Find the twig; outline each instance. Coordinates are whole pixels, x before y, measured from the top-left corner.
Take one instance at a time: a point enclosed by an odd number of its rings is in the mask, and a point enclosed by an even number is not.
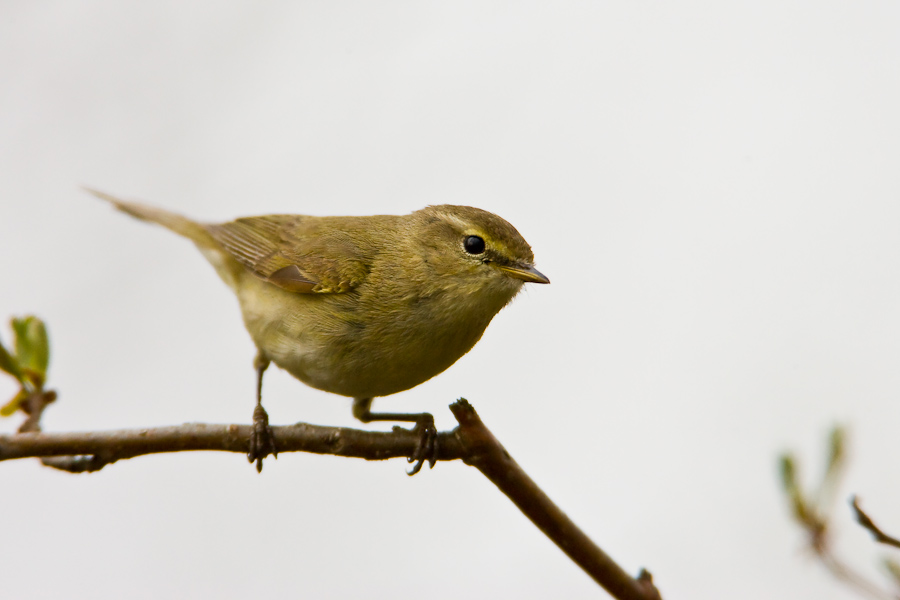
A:
[[[596,545],[563,513],[521,468],[486,427],[468,402],[462,399],[449,407],[460,424],[455,433],[465,451],[463,461],[479,470],[491,481],[546,535],[597,582],[616,598],[634,600],[660,600],[660,594],[654,586],[649,572],[642,570],[638,578],[633,578]]]
[[[825,567],[831,572],[834,577],[850,586],[862,594],[867,596],[876,600],[898,600],[896,596],[882,589],[864,577],[841,560],[834,555],[829,548],[824,547],[815,551]]]
[[[36,390],[28,395],[22,403],[20,408],[24,413],[28,415],[18,429],[18,433],[33,432],[40,432],[40,421],[44,411],[48,405],[56,401],[57,397],[57,393],[52,390]]]
[[[900,548],[900,540],[889,535],[883,532],[861,508],[858,502],[858,497],[853,495],[851,504],[855,514],[856,519],[861,526],[870,531],[877,542],[895,547]]]
[[[482,472],[542,531],[577,564],[614,597],[621,600],[661,600],[648,572],[642,571],[637,578],[631,577],[581,531],[520,468],[482,422],[470,404],[463,398],[449,407],[460,424],[454,431],[438,433],[438,460],[462,460]],[[184,424],[179,426],[99,432],[61,433],[27,432],[0,436],[0,461],[39,456],[46,465],[74,472],[91,472],[117,461],[149,454],[199,450],[247,453],[251,425]],[[272,427],[279,453],[300,451],[376,460],[411,456],[419,442],[419,434],[398,427],[392,432],[376,432],[298,423],[293,425]]]
[[[30,432],[0,436],[0,461],[33,457],[92,457],[92,468],[78,471],[95,471],[117,461],[150,454],[189,451],[219,451],[245,453],[252,425],[187,423],[182,425],[153,428],[89,432],[54,433]],[[299,451],[376,460],[410,456],[415,449],[419,439],[418,434],[399,428],[392,432],[378,432],[298,423],[293,425],[272,427],[279,452]],[[439,460],[452,460],[461,458],[463,450],[452,432],[440,433]]]
[[[836,427],[831,431],[827,465],[823,480],[819,487],[819,493],[811,496],[800,487],[796,461],[790,453],[781,456],[781,472],[784,489],[791,506],[794,518],[807,534],[810,548],[833,576],[854,589],[859,593],[878,600],[900,600],[898,596],[891,594],[869,580],[838,557],[833,548],[833,541],[831,533],[832,508],[839,482],[844,473],[846,450],[846,435],[844,428]],[[854,508],[861,514],[854,500]]]

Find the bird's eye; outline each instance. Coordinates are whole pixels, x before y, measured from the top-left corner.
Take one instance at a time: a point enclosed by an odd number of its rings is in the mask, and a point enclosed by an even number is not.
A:
[[[483,253],[485,250],[485,242],[480,236],[471,235],[464,239],[464,248],[467,253],[475,255]]]

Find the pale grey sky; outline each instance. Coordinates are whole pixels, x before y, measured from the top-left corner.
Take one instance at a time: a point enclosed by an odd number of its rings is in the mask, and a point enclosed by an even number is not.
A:
[[[0,318],[34,311],[48,321],[53,344],[51,383],[62,397],[45,417],[47,430],[83,430],[203,422],[248,422],[254,398],[253,349],[229,292],[191,245],[162,230],[134,222],[78,190],[82,183],[210,220],[273,212],[336,214],[404,213],[435,203],[471,204],[498,213],[521,230],[553,285],[531,288],[499,314],[478,346],[445,373],[424,385],[376,404],[389,410],[432,411],[442,429],[454,425],[446,406],[461,395],[468,398],[518,461],[591,537],[632,572],[649,567],[666,599],[853,598],[810,559],[779,495],[775,457],[788,446],[802,451],[809,480],[819,470],[826,430],[836,420],[851,425],[852,461],[841,499],[856,491],[885,526],[900,531],[895,459],[900,453],[900,177],[900,5],[893,2],[376,2],[11,2],[0,10]],[[313,598],[594,598],[599,590],[472,468],[452,462],[408,479],[405,461],[375,463],[298,454],[283,455],[258,476],[240,455],[198,454],[136,458],[90,476],[67,476],[26,461],[0,464],[2,596],[16,599],[294,596]],[[265,384],[272,421],[354,425],[348,400],[310,389],[275,370]],[[839,506],[838,546],[873,578],[881,554]],[[0,398],[15,391],[9,379],[0,379]]]

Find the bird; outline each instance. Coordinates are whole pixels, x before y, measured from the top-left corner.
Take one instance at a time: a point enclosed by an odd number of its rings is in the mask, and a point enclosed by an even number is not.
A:
[[[408,460],[415,464],[408,474],[418,473],[425,461],[435,466],[437,433],[431,413],[372,413],[372,400],[413,388],[447,369],[477,344],[493,317],[521,291],[525,283],[549,284],[549,279],[536,269],[532,248],[510,223],[489,211],[461,205],[432,205],[406,215],[328,216],[277,214],[240,218],[224,223],[206,224],[160,208],[121,199],[96,189],[84,188],[130,216],[162,226],[192,241],[238,299],[245,326],[258,351],[254,361],[258,385],[247,459],[261,472],[264,457],[278,453],[262,400],[262,376],[271,362],[311,387],[354,399],[352,413],[360,422],[385,421],[412,422],[420,440]]]

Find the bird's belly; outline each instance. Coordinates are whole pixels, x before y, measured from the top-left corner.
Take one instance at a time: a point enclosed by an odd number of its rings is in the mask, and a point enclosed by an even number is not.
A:
[[[277,365],[312,387],[340,395],[358,398],[386,396],[415,387],[445,370],[469,350],[477,340],[480,334],[469,342],[460,344],[445,344],[446,340],[430,339],[426,336],[405,335],[405,339],[392,341],[376,340],[370,342],[347,335],[323,339],[318,335],[307,332],[286,332],[271,338],[272,342],[264,350]]]
[[[311,387],[348,397],[361,398],[385,396],[409,389],[444,371],[469,350],[480,338],[487,324],[462,322],[449,327],[412,327],[401,318],[380,320],[376,323],[334,319],[335,307],[328,304],[339,299],[287,293],[265,284],[252,293],[242,293],[241,304],[246,326],[258,348],[274,363]]]

